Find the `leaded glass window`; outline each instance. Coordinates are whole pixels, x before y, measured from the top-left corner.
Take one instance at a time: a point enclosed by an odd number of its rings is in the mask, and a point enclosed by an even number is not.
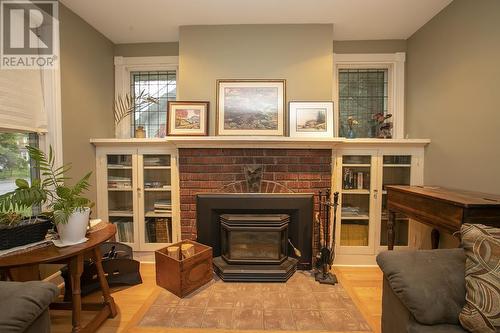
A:
[[[351,68],[347,69],[339,69],[338,76],[339,102],[339,135],[346,138],[349,129],[348,122],[348,118],[351,117],[359,123],[353,127],[355,137],[362,138],[377,137],[376,124],[372,117],[379,112],[385,115],[388,113],[388,69],[384,68],[377,69],[367,68]]]
[[[133,138],[136,130],[140,125],[144,129],[147,138],[165,137],[166,133],[167,105],[167,101],[176,99],[176,71],[171,71],[145,71],[131,72],[131,94],[138,95],[143,91],[148,95],[158,100],[159,104],[153,104],[146,106],[136,106],[132,120],[131,129]]]

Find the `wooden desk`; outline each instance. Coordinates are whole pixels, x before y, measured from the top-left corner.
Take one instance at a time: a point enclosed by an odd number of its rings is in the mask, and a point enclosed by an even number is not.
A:
[[[106,227],[87,235],[88,241],[81,244],[60,248],[53,245],[18,254],[8,255],[0,258],[0,268],[7,268],[23,267],[46,263],[61,263],[68,264],[70,274],[72,294],[72,302],[58,302],[50,304],[52,309],[63,310],[72,310],[72,321],[73,327],[72,332],[95,332],[100,325],[109,317],[115,317],[117,313],[116,307],[113,299],[110,293],[108,284],[103,271],[101,260],[102,256],[100,250],[100,245],[114,236],[116,232],[116,226],[109,223]],[[81,300],[80,279],[83,269],[83,262],[86,255],[90,255],[95,261],[103,297],[103,303],[88,303],[82,304]],[[96,315],[85,327],[81,328],[81,310],[99,311]]]
[[[452,233],[459,231],[463,223],[479,224],[500,227],[500,195],[486,194],[485,193],[448,189],[440,187],[405,186],[387,186],[387,197],[388,221],[387,229],[388,237],[388,249],[392,250],[394,246],[394,226],[396,217],[396,213],[402,213],[410,218],[433,227],[431,235],[432,244],[432,248],[438,248],[439,244],[439,232],[438,228],[447,232]]]

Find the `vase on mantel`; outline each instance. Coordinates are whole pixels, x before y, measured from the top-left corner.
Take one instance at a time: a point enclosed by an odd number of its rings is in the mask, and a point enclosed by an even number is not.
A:
[[[347,136],[346,137],[350,139],[354,139],[356,136],[354,131],[353,128],[349,128],[347,132]]]
[[[135,138],[145,138],[146,136],[146,134],[143,126],[137,126],[137,128],[135,130]]]

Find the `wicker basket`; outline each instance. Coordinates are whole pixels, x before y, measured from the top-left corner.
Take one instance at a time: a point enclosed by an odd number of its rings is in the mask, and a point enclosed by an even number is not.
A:
[[[36,242],[40,241],[44,239],[47,233],[48,229],[50,229],[52,225],[51,221],[47,219],[42,219],[38,218],[38,222],[22,224],[9,227],[0,228],[0,250],[3,250]]]

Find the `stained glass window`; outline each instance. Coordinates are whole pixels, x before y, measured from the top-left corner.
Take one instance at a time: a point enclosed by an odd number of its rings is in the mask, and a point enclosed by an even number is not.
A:
[[[147,138],[152,138],[165,137],[166,133],[167,105],[167,101],[176,99],[176,71],[140,71],[138,72],[131,72],[131,93],[136,96],[144,92],[146,96],[150,96],[158,100],[158,104],[152,104],[144,106],[136,105],[131,125],[132,137],[135,137],[135,131],[141,126],[145,132]]]
[[[339,135],[342,137],[348,137],[348,118],[351,117],[359,123],[352,127],[356,137],[361,138],[367,138],[376,137],[376,123],[372,117],[379,112],[385,115],[388,113],[388,69],[366,69],[354,68],[352,69],[339,69],[338,75],[339,95]]]

